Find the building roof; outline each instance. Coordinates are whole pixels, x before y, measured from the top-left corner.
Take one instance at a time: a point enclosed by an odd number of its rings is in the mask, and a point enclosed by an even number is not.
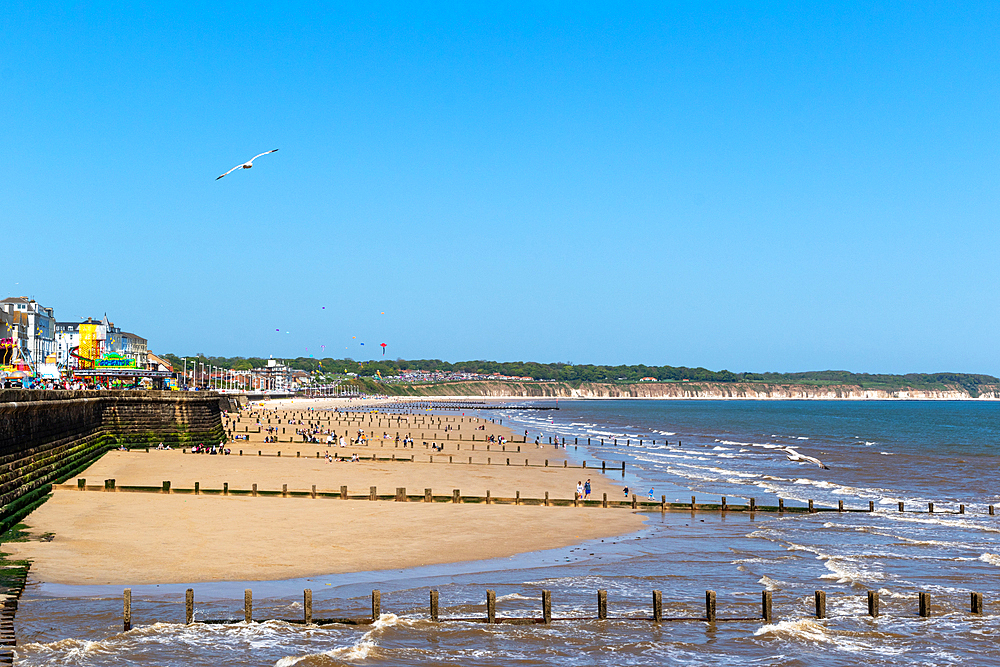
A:
[[[156,363],[164,366],[172,371],[173,367],[171,363],[165,359],[157,355],[152,352],[147,352],[147,361],[152,363]]]
[[[124,337],[125,336],[134,338],[140,340],[147,343],[147,339],[144,338],[135,334],[127,332],[120,332],[120,335]]]
[[[22,295],[21,297],[9,297],[0,301],[0,303],[30,303],[34,300]]]

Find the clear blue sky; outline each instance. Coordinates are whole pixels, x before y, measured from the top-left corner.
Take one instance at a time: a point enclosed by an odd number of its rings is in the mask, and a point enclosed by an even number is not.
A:
[[[54,308],[60,321],[107,313],[119,326],[147,337],[155,352],[369,358],[386,341],[389,357],[671,364],[741,371],[837,369],[874,372],[951,371],[999,373],[997,283],[1000,21],[997,3],[657,3],[653,5],[442,6],[432,7],[258,3],[148,3],[136,10],[74,2],[73,8],[9,1],[0,4],[0,223],[5,249],[0,281],[6,295],[29,295]],[[281,150],[218,182],[216,175],[271,147]]]

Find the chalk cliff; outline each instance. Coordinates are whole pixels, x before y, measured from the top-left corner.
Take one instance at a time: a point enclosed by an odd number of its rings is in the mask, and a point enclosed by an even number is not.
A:
[[[471,381],[422,385],[389,385],[387,389],[392,394],[422,396],[475,396],[505,398],[574,398],[604,399],[613,398],[691,399],[850,400],[985,400],[1000,399],[1000,385],[979,385],[977,396],[957,384],[935,390],[913,389],[865,389],[857,385],[816,386],[799,384],[673,382],[669,383],[649,382],[629,384],[491,381]]]

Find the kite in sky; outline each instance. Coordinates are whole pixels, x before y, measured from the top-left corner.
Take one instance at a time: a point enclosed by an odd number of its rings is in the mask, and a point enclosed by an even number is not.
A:
[[[218,180],[239,168],[245,169],[249,169],[253,167],[252,162],[259,157],[268,154],[275,152],[280,149],[275,149],[258,154],[245,163],[238,165],[234,167],[215,179]]]
[[[387,345],[386,343],[382,343],[380,344],[382,348],[383,356],[385,356],[385,353]]]

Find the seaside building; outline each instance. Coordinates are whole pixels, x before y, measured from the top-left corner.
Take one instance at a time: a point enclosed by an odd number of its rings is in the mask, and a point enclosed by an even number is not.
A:
[[[120,337],[120,353],[123,357],[134,360],[138,368],[147,368],[147,359],[148,355],[147,340],[135,334],[125,332],[121,332]]]
[[[30,297],[10,297],[0,301],[0,308],[6,316],[6,324],[4,333],[6,344],[11,351],[13,363],[21,362],[27,365],[32,373],[39,374],[47,369],[42,367],[48,363],[55,364],[55,358],[50,356],[56,353],[55,334],[55,321],[53,309],[43,306]]]
[[[170,362],[147,350],[146,357],[146,368],[150,370],[156,371],[173,372],[173,367]]]

